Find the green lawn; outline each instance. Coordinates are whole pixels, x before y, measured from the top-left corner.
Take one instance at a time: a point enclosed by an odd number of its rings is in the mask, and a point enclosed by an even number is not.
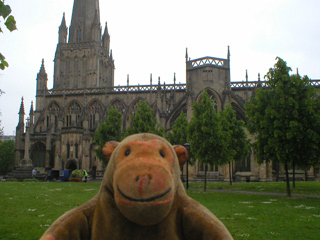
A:
[[[189,195],[200,202],[208,208],[223,221],[235,239],[319,239],[320,213],[320,198],[311,198],[293,197],[293,198],[246,194],[207,192],[200,190],[188,190]],[[65,212],[83,203],[92,197],[99,191],[100,183],[64,183],[26,182],[22,183],[14,182],[5,182],[0,184],[0,239],[4,239],[8,240],[13,239],[29,240],[38,239],[42,234],[54,220]],[[241,190],[251,188],[257,190],[275,188],[276,193],[276,183],[238,183],[233,185],[235,190]],[[300,192],[311,194],[319,193],[319,182],[309,182],[305,183],[299,182],[297,186],[300,186]],[[223,184],[221,188],[226,189],[228,184]],[[256,188],[251,187],[255,184]]]
[[[215,182],[213,183],[207,183],[207,189],[222,190],[246,191],[260,192],[281,193],[286,194],[286,182],[250,182],[246,183],[242,182],[236,182],[231,185],[226,182]],[[296,188],[293,190],[291,181],[291,194],[297,194],[316,195],[320,196],[320,181],[309,181],[305,182],[303,181],[301,182],[296,182]],[[203,183],[189,183],[189,188],[199,188],[203,189]]]

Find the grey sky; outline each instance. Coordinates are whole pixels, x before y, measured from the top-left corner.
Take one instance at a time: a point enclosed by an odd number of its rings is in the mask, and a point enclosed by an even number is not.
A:
[[[298,67],[300,75],[307,75],[314,80],[320,78],[318,67],[320,63],[320,20],[318,12],[320,8],[320,1],[312,0],[298,0],[230,1],[200,0],[194,1],[186,0],[182,1],[172,0],[152,1],[148,0],[124,0],[120,1],[100,0],[100,9],[101,23],[103,30],[106,20],[111,38],[110,46],[115,60],[115,85],[125,85],[128,73],[130,77],[130,84],[149,84],[151,72],[155,84],[160,75],[161,82],[172,83],[175,72],[178,82],[185,83],[185,50],[187,46],[191,59],[207,56],[226,58],[228,44],[231,52],[231,81],[241,81],[245,79],[245,72],[248,68],[249,81],[256,80],[259,72],[262,78],[274,64],[277,55],[285,60],[295,73]],[[13,134],[18,121],[18,113],[22,95],[25,100],[25,112],[29,113],[31,101],[35,103],[36,79],[43,57],[48,77],[48,87],[52,88],[53,76],[53,61],[58,38],[58,29],[65,11],[68,28],[71,19],[73,0],[6,0],[5,3],[10,5],[17,22],[18,31],[10,33],[6,31],[0,35],[0,51],[6,58],[10,65],[8,69],[0,72],[0,88],[7,93],[0,97],[0,104],[2,124],[5,134]]]

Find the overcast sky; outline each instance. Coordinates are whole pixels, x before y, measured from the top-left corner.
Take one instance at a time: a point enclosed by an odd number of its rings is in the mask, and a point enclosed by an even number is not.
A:
[[[231,81],[245,81],[245,71],[248,70],[249,81],[257,80],[258,72],[263,77],[274,64],[277,56],[283,58],[295,73],[298,67],[300,75],[307,75],[313,79],[320,79],[320,33],[319,0],[265,0],[261,1],[253,0],[222,0],[218,1],[212,0],[164,0],[160,1],[140,0],[100,0],[100,14],[102,28],[108,21],[108,27],[111,38],[110,44],[115,62],[115,85],[125,85],[128,73],[130,77],[130,85],[137,84],[149,84],[151,72],[154,85],[160,75],[161,83],[173,83],[173,77],[176,72],[177,82],[185,83],[185,52],[187,47],[191,59],[207,56],[226,58],[228,44],[231,52]],[[41,65],[42,58],[44,58],[46,71],[48,75],[48,88],[52,88],[53,80],[53,61],[58,39],[58,29],[65,11],[67,27],[69,27],[72,14],[73,0],[5,0],[5,3],[10,5],[17,24],[18,30],[11,33],[4,29],[2,19],[0,23],[4,33],[0,35],[0,51],[6,58],[10,65],[5,71],[0,71],[0,89],[6,93],[0,97],[1,124],[6,135],[14,134],[19,118],[18,114],[22,96],[24,97],[25,111],[29,114],[31,100],[35,102],[36,86],[36,77]]]

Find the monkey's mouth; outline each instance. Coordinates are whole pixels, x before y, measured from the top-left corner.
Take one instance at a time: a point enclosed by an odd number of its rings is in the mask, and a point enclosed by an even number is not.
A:
[[[117,189],[122,196],[126,199],[130,201],[137,202],[151,202],[157,199],[161,198],[167,194],[171,191],[171,188],[167,189],[164,193],[157,195],[156,196],[144,199],[139,199],[133,198],[128,196],[122,192],[118,185],[117,184]]]

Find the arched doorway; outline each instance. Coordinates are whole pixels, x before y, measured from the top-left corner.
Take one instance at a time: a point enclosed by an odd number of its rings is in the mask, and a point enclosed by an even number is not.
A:
[[[45,167],[46,155],[46,148],[45,144],[39,141],[38,140],[31,148],[31,152],[30,156],[32,160],[33,164],[33,167]]]
[[[70,173],[74,170],[78,169],[78,165],[76,160],[72,159],[73,160],[68,160],[66,164],[66,169],[68,169]]]

